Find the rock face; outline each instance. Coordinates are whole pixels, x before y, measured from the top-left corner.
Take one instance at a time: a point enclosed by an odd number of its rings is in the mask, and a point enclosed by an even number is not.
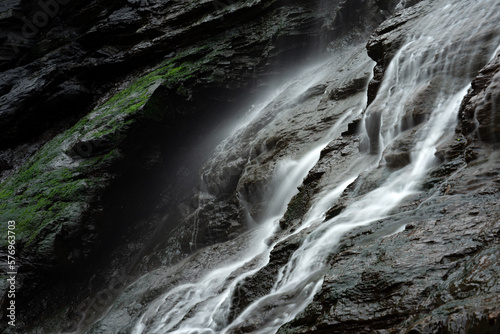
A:
[[[464,99],[461,110],[462,133],[470,137],[478,137],[482,141],[490,143],[498,143],[500,105],[499,85],[500,81],[500,56],[499,55],[480,71],[478,76],[472,83],[472,89]]]
[[[180,210],[198,181],[195,174],[215,144],[209,143],[199,153],[197,137],[205,135],[219,122],[290,68],[316,55],[331,42],[347,34],[363,36],[389,14],[393,4],[370,1],[333,1],[326,12],[316,0],[305,4],[298,1],[191,1],[92,1],[88,3],[59,1],[33,3],[22,1],[2,1],[0,12],[1,35],[0,124],[0,214],[3,225],[9,220],[17,221],[18,281],[20,307],[27,311],[19,313],[18,330],[28,329],[39,316],[46,318],[48,301],[55,298],[78,304],[106,285],[121,267],[133,278],[128,262],[136,263],[160,241],[154,237],[173,230],[189,211]],[[240,159],[228,164],[230,178],[216,181],[219,187],[227,188],[228,199],[203,209],[198,217],[212,219],[217,210],[216,221],[205,226],[207,233],[199,233],[199,239],[191,240],[191,221],[186,222],[187,232],[176,232],[174,242],[166,247],[172,256],[168,261],[174,263],[198,248],[233,237],[232,233],[247,227],[230,223],[239,220],[240,209],[234,199],[236,187],[250,188],[269,177],[264,174],[240,184],[230,177],[241,174]],[[143,260],[142,267],[158,266],[158,261]],[[73,286],[76,279],[83,288],[75,292]],[[323,93],[311,90],[303,98]],[[270,139],[267,143],[269,149],[278,143]],[[259,203],[255,203],[254,215],[258,215]],[[189,161],[190,170],[181,160]],[[87,273],[97,271],[97,278]],[[250,189],[247,197],[256,196]],[[207,179],[209,188],[215,182]],[[8,301],[4,294],[2,306]],[[74,310],[65,314],[71,318]]]
[[[498,55],[482,68],[472,83],[472,87],[462,102],[459,113],[460,121],[452,141],[443,144],[437,154],[441,160],[424,182],[425,191],[407,198],[389,218],[380,220],[369,228],[360,228],[345,235],[339,249],[332,257],[320,291],[315,295],[314,300],[301,315],[280,329],[279,333],[493,333],[500,331],[498,265],[498,213],[499,186],[498,157],[495,133],[498,93],[496,87],[499,60]],[[382,24],[375,37],[368,44],[369,53],[378,63],[374,80],[370,84],[369,94],[373,93],[378,84],[377,73],[383,77],[388,61],[394,56],[393,45],[399,43],[397,30],[403,30],[425,12],[425,1]],[[403,132],[384,153],[388,168],[401,167],[409,162],[408,142],[413,141],[413,131]],[[403,226],[399,233],[387,235],[386,226]]]
[[[175,1],[104,0],[87,2],[7,0],[0,4],[0,224],[4,241],[7,221],[16,220],[18,332],[48,333],[82,331],[93,333],[129,333],[151,303],[176,286],[201,279],[205,271],[215,269],[219,262],[239,261],[240,250],[248,245],[251,230],[272,214],[267,208],[277,186],[292,177],[280,169],[286,161],[301,158],[312,144],[330,136],[317,162],[294,193],[274,235],[267,240],[269,261],[232,287],[225,321],[234,321],[253,303],[271,292],[282,270],[316,227],[342,214],[348,206],[383,183],[391,173],[409,166],[419,131],[426,125],[441,88],[464,80],[473,84],[460,106],[459,123],[452,139],[442,142],[435,156],[440,160],[424,180],[421,191],[406,198],[385,218],[346,233],[327,259],[322,284],[308,308],[279,329],[279,333],[492,333],[500,332],[499,200],[500,55],[488,60],[497,32],[480,27],[478,32],[456,31],[464,46],[456,52],[454,43],[442,46],[445,53],[461,52],[467,60],[450,73],[447,62],[433,73],[435,78],[412,95],[394,133],[382,116],[389,108],[382,101],[383,82],[392,74],[390,65],[411,34],[417,38],[423,18],[438,7],[431,1],[336,0],[332,1]],[[275,87],[283,73],[297,72],[307,63],[319,63],[312,76],[254,107],[254,116],[218,146],[224,136],[221,124],[268,87]],[[235,324],[230,333],[251,333],[270,320],[277,305],[270,301],[265,312]],[[323,215],[310,222],[311,205],[351,178],[355,178]],[[259,265],[265,256],[258,256],[231,274],[231,278]],[[9,302],[6,280],[2,281],[2,318]],[[376,163],[381,155],[381,165],[357,176],[352,170]],[[313,60],[327,49],[334,50],[327,63]],[[0,252],[0,258],[7,260],[5,241]],[[12,329],[2,322],[0,332],[11,333]],[[350,124],[344,128],[334,127],[340,119]],[[383,140],[394,134],[396,138],[386,147]],[[485,46],[474,50],[479,39]]]
[[[490,160],[478,166],[465,168],[449,177],[449,173],[440,174],[441,179],[446,177],[446,182],[436,185],[440,195],[430,201],[425,194],[409,199],[398,215],[407,223],[404,232],[373,240],[363,234],[347,235],[348,244],[331,259],[329,272],[325,276],[321,290],[303,314],[281,329],[279,333],[341,333],[345,332],[366,333],[398,333],[402,331],[414,333],[456,333],[462,331],[468,333],[494,333],[499,330],[498,297],[499,286],[498,281],[498,171],[493,171],[493,164],[498,163],[495,153]],[[369,230],[369,235],[376,234],[386,221]],[[464,160],[464,153],[456,159]]]

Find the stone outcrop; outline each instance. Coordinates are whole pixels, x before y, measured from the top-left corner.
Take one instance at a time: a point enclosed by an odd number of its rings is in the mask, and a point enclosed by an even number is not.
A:
[[[473,139],[478,138],[482,141],[490,143],[498,143],[500,139],[498,136],[500,129],[500,95],[499,91],[500,79],[500,54],[480,71],[478,76],[472,83],[472,87],[462,103],[460,118],[462,125],[461,129],[463,134]]]

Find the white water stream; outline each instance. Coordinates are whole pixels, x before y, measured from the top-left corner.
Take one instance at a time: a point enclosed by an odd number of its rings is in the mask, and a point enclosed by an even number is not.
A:
[[[274,176],[273,182],[276,186],[269,196],[269,201],[258,227],[251,237],[250,247],[242,252],[242,258],[237,262],[226,265],[208,273],[197,282],[181,285],[164,294],[150,305],[147,311],[143,314],[133,330],[132,334],[149,333],[214,333],[223,332],[227,326],[226,321],[230,306],[229,301],[236,285],[246,277],[255,273],[267,263],[272,247],[267,246],[263,241],[273,235],[279,227],[278,222],[287,209],[287,205],[293,196],[298,192],[297,187],[307,175],[309,171],[318,161],[321,152],[335,136],[339,135],[350,119],[360,115],[362,108],[354,109],[342,116],[339,120],[326,134],[322,140],[313,144],[312,148],[297,160],[285,158],[278,163]],[[316,211],[312,213],[311,220],[316,219],[328,209],[329,204],[335,201],[354,178],[349,183],[345,182],[316,205]],[[300,88],[293,87],[286,87],[293,90],[293,95],[299,96],[318,80],[318,68],[314,67],[304,76],[309,80],[305,84],[300,82]],[[258,259],[256,266],[240,275],[233,277],[234,273],[254,259]],[[366,102],[364,98],[359,104],[362,105]],[[187,313],[193,316],[186,317]]]
[[[237,284],[266,265],[272,248],[288,236],[276,241],[269,247],[262,241],[274,234],[290,200],[303,180],[319,159],[321,151],[347,127],[347,123],[363,110],[351,110],[352,114],[340,117],[331,130],[326,132],[322,140],[311,144],[310,150],[297,159],[282,158],[274,175],[276,187],[268,200],[268,206],[257,229],[251,235],[250,247],[241,250],[240,259],[208,271],[199,279],[191,283],[179,285],[152,301],[136,323],[133,334],[150,333],[204,334],[213,333],[232,333],[243,326],[254,324],[258,329],[253,333],[274,333],[284,324],[291,320],[309,304],[321,285],[324,273],[328,270],[327,259],[345,233],[357,227],[369,224],[384,218],[406,197],[419,191],[421,182],[435,162],[434,154],[438,145],[453,136],[460,102],[466,93],[478,62],[484,65],[500,43],[500,37],[490,37],[490,45],[483,45],[486,36],[500,20],[500,2],[496,0],[456,1],[435,1],[427,6],[432,7],[413,29],[409,30],[406,43],[401,47],[388,68],[376,99],[365,111],[367,127],[377,127],[377,138],[369,138],[379,154],[363,156],[363,161],[355,161],[346,173],[340,173],[334,183],[338,185],[332,189],[322,189],[301,224],[294,233],[299,233],[305,229],[317,226],[305,239],[286,265],[281,268],[278,278],[269,294],[255,301],[232,321],[228,322],[231,298]],[[416,98],[421,94],[432,97],[417,105],[424,110],[426,122],[414,129],[410,164],[391,173],[381,186],[361,196],[336,217],[323,222],[326,213],[348,186],[356,180],[360,174],[384,164],[383,152],[392,142],[410,134],[402,124]]]

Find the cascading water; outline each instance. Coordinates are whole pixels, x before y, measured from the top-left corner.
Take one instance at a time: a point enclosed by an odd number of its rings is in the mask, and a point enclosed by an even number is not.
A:
[[[352,107],[343,114],[333,126],[325,131],[317,142],[307,144],[303,154],[296,159],[285,157],[277,162],[273,177],[271,190],[267,194],[268,204],[261,215],[258,223],[259,227],[248,236],[249,240],[245,248],[239,252],[238,261],[223,265],[208,273],[195,283],[183,284],[171,290],[157,299],[141,317],[132,333],[209,333],[229,330],[227,318],[230,310],[230,299],[236,285],[246,277],[255,273],[267,263],[272,247],[267,246],[263,241],[272,236],[279,227],[278,222],[285,212],[289,201],[298,192],[297,188],[309,171],[317,162],[323,149],[333,138],[337,137],[351,120],[359,116],[366,101],[365,96],[361,94]],[[289,85],[285,98],[299,97],[318,81],[325,80],[320,67],[313,67],[296,85]],[[323,208],[340,196],[349,183],[345,182],[331,195],[327,196],[327,202],[319,205]],[[273,131],[273,127],[268,126],[258,132],[257,138],[261,135],[268,136],[267,131]],[[275,122],[280,122],[289,116],[277,114]],[[363,66],[373,67],[370,61],[364,60]],[[334,58],[328,63],[331,67],[338,60]],[[354,55],[358,54],[360,50],[355,50]],[[221,147],[229,144],[224,142]],[[292,107],[288,112],[293,113]],[[186,318],[186,314],[192,315]],[[234,136],[238,138],[237,132]],[[161,318],[156,316],[162,314]]]
[[[278,223],[298,186],[320,158],[320,152],[347,127],[348,123],[361,114],[367,99],[361,98],[342,115],[312,143],[304,146],[292,157],[283,157],[276,163],[273,181],[273,191],[268,192],[267,207],[260,216],[259,227],[243,236],[244,241],[233,254],[224,258],[223,262],[204,271],[190,283],[181,282],[153,300],[135,321],[132,332],[136,334],[145,333],[234,333],[238,332],[275,333],[284,324],[292,320],[309,304],[322,283],[328,257],[346,232],[385,218],[406,197],[418,192],[421,182],[435,162],[434,154],[438,145],[453,135],[459,106],[473,76],[495,51],[500,43],[500,37],[490,37],[500,16],[500,3],[494,0],[462,1],[443,1],[427,2],[427,11],[408,32],[406,42],[395,55],[388,67],[376,98],[364,112],[365,132],[360,135],[370,142],[371,154],[363,153],[348,163],[348,167],[330,180],[331,187],[325,187],[314,198],[301,224],[291,233],[298,234],[307,231],[300,246],[280,270],[272,288],[265,296],[256,299],[240,313],[233,317],[229,316],[236,287],[247,278],[255,274],[268,263],[272,249],[291,236],[279,234]],[[338,215],[325,221],[326,213],[350,185],[361,180],[360,175],[369,173],[376,168],[384,168],[388,176],[380,186],[351,200],[349,205]],[[410,142],[410,161],[397,170],[387,167],[386,160],[392,145],[403,140]],[[270,135],[275,124],[271,122],[255,136]],[[272,245],[268,246],[262,241],[275,235]],[[309,87],[317,82],[308,75]],[[362,70],[374,65],[365,61]],[[487,35],[490,40],[489,45],[482,45]],[[425,96],[424,101],[414,101],[420,97]],[[140,278],[135,285],[142,284]]]

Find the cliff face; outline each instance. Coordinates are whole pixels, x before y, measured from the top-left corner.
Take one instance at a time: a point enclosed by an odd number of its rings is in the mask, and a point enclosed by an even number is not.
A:
[[[321,288],[304,312],[282,328],[279,333],[494,333],[500,331],[499,266],[499,178],[498,163],[497,116],[499,112],[497,84],[500,58],[498,54],[480,69],[490,56],[479,51],[470,66],[462,65],[457,71],[469,71],[469,76],[479,71],[461,104],[458,116],[460,120],[450,141],[443,143],[435,154],[441,161],[424,180],[423,190],[417,195],[407,197],[389,217],[378,220],[375,224],[355,230],[345,235],[337,253],[332,256]],[[382,24],[368,42],[368,53],[377,63],[369,90],[369,99],[377,104],[376,93],[392,59],[405,42],[404,37],[429,11],[429,5],[423,2],[400,13]],[[409,163],[408,141],[404,138],[389,146],[384,154],[389,168],[400,168]],[[401,232],[387,235],[387,226],[401,226],[405,226]],[[432,85],[423,97],[427,103],[435,96]],[[411,125],[417,128],[422,121],[413,112]],[[453,82],[453,77],[464,74],[448,72],[447,83]],[[489,35],[479,34],[485,46],[489,43]],[[465,54],[471,52],[472,47],[460,50]],[[433,73],[437,78],[445,73]]]
[[[197,170],[214,144],[210,143],[200,150],[198,137],[207,136],[215,124],[231,116],[228,112],[239,108],[285,72],[314,56],[334,39],[352,30],[361,35],[375,27],[389,11],[385,6],[382,16],[372,14],[375,3],[364,4],[356,9],[365,12],[359,30],[354,24],[344,27],[342,20],[352,14],[349,2],[337,1],[321,8],[319,2],[241,1],[134,1],[50,2],[34,5],[26,1],[2,2],[2,48],[0,164],[2,174],[0,214],[4,225],[9,219],[17,222],[17,233],[19,306],[26,312],[19,312],[18,324],[25,327],[44,312],[45,304],[55,295],[62,298],[74,289],[69,282],[75,279],[85,286],[76,298],[81,302],[90,291],[101,289],[107,282],[105,276],[145,255],[154,235],[171,230],[179,219],[179,204],[191,195],[191,188],[198,183]],[[93,269],[103,273],[97,284],[88,283]],[[227,237],[219,236],[200,243],[213,243]],[[190,245],[181,241],[181,248],[191,253]],[[37,22],[42,17],[49,17],[46,22]],[[107,269],[112,261],[119,262]]]
[[[498,280],[499,272],[499,182],[497,145],[492,140],[491,134],[496,125],[492,120],[499,111],[498,107],[490,109],[487,117],[480,117],[484,107],[499,97],[490,90],[495,84],[500,59],[498,56],[480,71],[460,108],[461,121],[453,141],[443,146],[439,154],[443,156],[443,161],[426,180],[424,192],[403,202],[392,218],[378,221],[375,225],[354,231],[346,235],[339,251],[332,258],[321,289],[304,312],[281,329],[279,333],[462,333],[497,333],[500,329],[498,292],[500,288]],[[404,232],[379,238],[385,227],[405,223]],[[478,119],[478,123],[471,125],[470,118]]]
[[[391,62],[411,34],[416,34],[434,8],[429,1],[224,1],[43,1],[34,6],[23,0],[4,1],[0,10],[1,35],[0,80],[0,223],[5,236],[7,220],[16,220],[18,330],[44,333],[83,330],[93,333],[130,332],[150,302],[175,286],[199,279],[219,262],[236,260],[255,224],[271,213],[265,211],[274,188],[292,176],[276,178],[283,157],[297,159],[329,133],[329,141],[292,200],[279,224],[283,230],[265,242],[270,245],[276,242],[268,263],[235,285],[226,321],[233,322],[251,304],[270,293],[281,270],[311,232],[312,228],[285,238],[303,223],[317,195],[337,182],[337,175],[348,174],[368,150],[374,159],[383,145],[378,134],[390,132],[380,120],[387,106],[379,103]],[[451,73],[444,63],[431,83],[416,94],[399,127],[404,134],[384,149],[382,167],[360,175],[326,214],[326,220],[339,216],[352,202],[382,183],[389,172],[410,164],[412,137],[431,116],[430,103],[439,100],[436,88],[461,80],[473,83],[459,110],[460,121],[452,138],[441,143],[436,156],[440,159],[423,181],[423,190],[404,199],[386,218],[348,232],[328,257],[322,285],[307,309],[281,328],[279,333],[435,333],[494,333],[499,331],[499,182],[497,145],[500,138],[500,56],[489,60],[497,31],[491,25],[472,35],[469,48],[459,49],[470,62]],[[264,103],[259,115],[210,153],[225,136],[219,126],[267,89],[281,84],[283,75],[298,72],[301,65],[320,64],[311,81]],[[261,316],[241,321],[231,331],[249,334],[270,319]],[[459,41],[466,40],[469,32],[463,31],[454,36]],[[329,51],[338,54],[326,62],[319,62]],[[331,130],[340,119],[350,126]],[[148,272],[143,278],[123,291],[136,277]],[[474,37],[484,44],[476,54]],[[3,294],[2,313],[10,300]],[[367,104],[371,109],[363,119],[361,112]],[[4,242],[0,258],[8,258]],[[403,227],[396,235],[386,231]],[[456,52],[451,44],[444,52]],[[359,125],[367,127],[365,138]],[[93,324],[106,311],[106,317]],[[6,333],[12,330],[2,323]]]

